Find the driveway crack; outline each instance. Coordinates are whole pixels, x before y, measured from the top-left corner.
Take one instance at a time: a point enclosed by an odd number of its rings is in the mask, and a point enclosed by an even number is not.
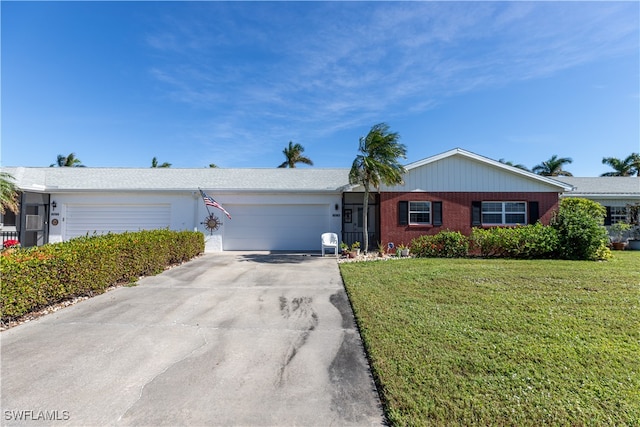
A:
[[[187,354],[183,357],[167,365],[163,370],[159,372],[141,386],[138,397],[122,414],[118,419],[117,422],[120,422],[142,399],[146,387],[151,384],[159,377],[164,374],[170,369],[180,363],[191,357],[194,353],[206,346],[209,342],[207,341],[206,336],[202,333],[203,329],[199,326],[196,331],[196,335],[200,336],[202,343],[194,348]]]

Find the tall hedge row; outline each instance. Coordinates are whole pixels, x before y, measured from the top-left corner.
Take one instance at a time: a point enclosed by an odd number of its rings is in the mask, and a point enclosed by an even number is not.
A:
[[[611,258],[611,252],[607,246],[608,240],[607,231],[603,226],[606,209],[598,203],[587,199],[573,198],[561,200],[557,211],[554,215],[549,226],[540,224],[512,227],[473,228],[471,235],[467,237],[455,232],[443,231],[435,235],[424,235],[413,240],[410,245],[411,253],[418,257],[460,257],[475,254],[485,257],[502,257],[532,259],[553,258],[576,260],[606,260]]]
[[[10,320],[37,309],[69,298],[100,293],[109,287],[119,283],[131,282],[141,276],[159,273],[167,266],[189,260],[204,251],[204,236],[200,232],[160,230],[151,230],[131,233],[115,234],[78,238],[66,242],[25,249],[5,251],[0,258],[0,271],[2,283],[0,290],[0,307],[2,320]]]
[[[559,242],[558,233],[555,228],[543,225],[538,222],[534,225],[529,225],[510,228],[491,228],[487,229],[477,228],[473,229],[470,237],[471,245],[482,257],[501,257],[525,259],[536,259],[553,258],[557,256]]]

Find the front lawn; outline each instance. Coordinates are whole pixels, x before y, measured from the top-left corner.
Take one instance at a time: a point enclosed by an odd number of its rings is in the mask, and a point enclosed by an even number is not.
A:
[[[640,421],[640,252],[615,252],[615,258],[608,262],[537,260],[531,261],[492,259],[413,259],[340,264],[341,270],[389,420],[396,425],[638,425]]]

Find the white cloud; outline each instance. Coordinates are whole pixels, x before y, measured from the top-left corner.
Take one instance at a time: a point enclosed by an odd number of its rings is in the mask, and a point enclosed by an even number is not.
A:
[[[404,2],[400,3],[270,3],[214,3],[198,5],[196,14],[183,14],[169,19],[167,26],[147,37],[148,47],[162,55],[151,71],[153,76],[164,85],[170,98],[207,111],[225,123],[206,129],[225,141],[258,140],[265,134],[288,140],[287,134],[310,132],[322,134],[356,126],[380,116],[391,117],[406,114],[415,114],[433,107],[446,98],[488,87],[508,85],[512,82],[548,76],[570,67],[636,51],[638,47],[638,6],[630,3],[521,3],[517,2],[495,3]]]

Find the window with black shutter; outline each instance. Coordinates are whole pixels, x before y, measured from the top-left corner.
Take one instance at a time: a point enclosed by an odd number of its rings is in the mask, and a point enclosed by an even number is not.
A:
[[[437,202],[432,202],[433,218],[433,226],[441,226],[442,224],[442,202],[440,201],[435,201]]]
[[[529,217],[529,224],[534,224],[538,221],[540,217],[539,212],[539,202],[537,201],[531,201],[528,203]]]
[[[398,224],[401,225],[408,225],[408,201],[402,201],[398,202]]]
[[[482,202],[480,201],[473,201],[472,203],[471,216],[471,225],[474,226],[481,226],[482,224],[481,218],[482,206]]]

